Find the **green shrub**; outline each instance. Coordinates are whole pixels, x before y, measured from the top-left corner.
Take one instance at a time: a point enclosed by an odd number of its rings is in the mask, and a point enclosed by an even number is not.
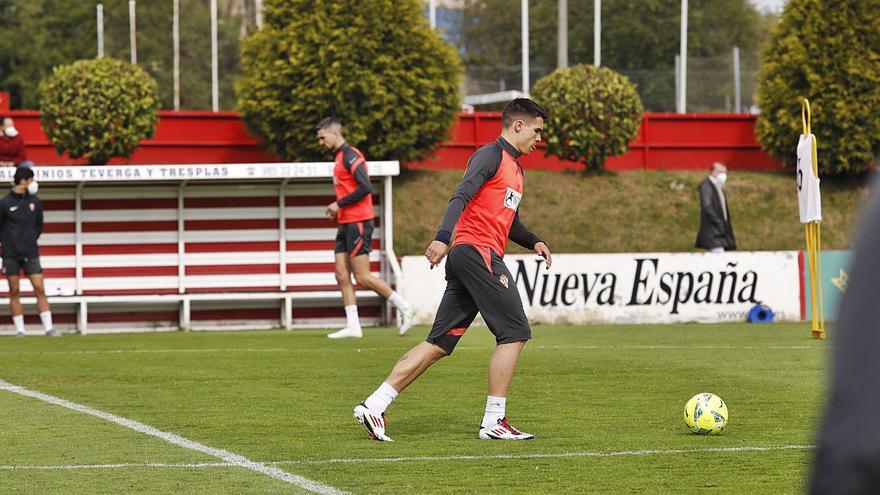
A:
[[[458,54],[427,25],[418,0],[342,0],[330,2],[314,2],[310,0],[268,0],[265,4],[265,28],[245,39],[242,46],[242,63],[244,75],[237,84],[238,106],[250,131],[263,139],[266,146],[278,156],[295,161],[326,159],[326,151],[317,144],[314,126],[322,118],[333,115],[346,125],[346,138],[373,159],[418,160],[437,147],[454,121],[459,107],[459,80],[461,65]]]
[[[130,157],[140,141],[153,135],[157,120],[158,101],[155,81],[143,70],[127,62],[107,58],[77,61],[70,65],[56,67],[50,77],[40,84],[41,124],[59,154],[66,152],[73,158],[87,157],[91,164],[105,164],[113,157]]]
[[[801,102],[804,97],[809,99],[812,112],[812,132],[817,136],[820,173],[833,174],[865,171],[880,154],[880,37],[880,2],[859,0],[790,0],[765,52],[763,66],[759,74],[758,99],[761,110],[757,123],[757,134],[762,147],[787,166],[796,167],[796,143],[802,131]]]
[[[597,68],[590,65],[578,65],[556,71],[541,79],[533,87],[532,96],[548,110],[550,116],[546,126],[547,155],[554,155],[566,160],[584,163],[590,171],[602,170],[608,157],[625,153],[631,140],[637,135],[643,112],[642,104],[635,86],[623,75],[604,67]]]

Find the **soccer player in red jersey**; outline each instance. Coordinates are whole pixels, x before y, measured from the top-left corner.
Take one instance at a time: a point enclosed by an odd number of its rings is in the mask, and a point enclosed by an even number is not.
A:
[[[362,338],[362,330],[358,317],[355,292],[351,280],[352,272],[358,284],[372,290],[393,304],[402,315],[399,335],[404,335],[412,326],[413,310],[410,304],[406,301],[384,281],[372,275],[369,262],[374,224],[374,216],[371,185],[364,155],[358,150],[347,143],[343,135],[343,126],[337,119],[325,118],[317,126],[317,137],[320,144],[335,154],[333,178],[336,200],[327,207],[325,215],[338,223],[335,251],[335,274],[342,293],[347,323],[345,328],[328,335],[330,339],[351,338]]]
[[[513,277],[502,259],[509,239],[545,258],[547,269],[551,264],[551,253],[546,244],[519,221],[518,209],[523,193],[523,170],[516,159],[533,151],[540,140],[547,113],[541,106],[526,97],[510,101],[502,112],[502,134],[495,142],[485,145],[471,156],[464,175],[449,203],[435,239],[425,251],[432,268],[442,260],[451,242],[445,267],[447,286],[430,334],[401,358],[378,389],[354,409],[354,414],[373,440],[390,441],[386,433],[385,410],[398,395],[430,366],[451,353],[478,313],[482,315],[497,344],[489,363],[489,383],[486,410],[478,432],[479,439],[526,440],[535,437],[510,426],[505,413],[507,393],[522,349],[532,335]],[[453,228],[457,234],[452,241]]]

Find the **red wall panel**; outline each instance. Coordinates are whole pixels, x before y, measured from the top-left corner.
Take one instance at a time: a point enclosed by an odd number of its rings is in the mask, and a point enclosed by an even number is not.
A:
[[[611,170],[651,169],[656,170],[704,170],[717,160],[734,169],[747,170],[778,170],[782,166],[762,150],[754,135],[755,117],[750,115],[646,113],[638,133],[626,154],[608,160],[606,167]],[[223,163],[268,162],[281,160],[261,148],[257,140],[248,134],[237,112],[221,112],[189,111],[183,112],[161,111],[155,137],[144,141],[129,160],[115,160],[111,163],[151,164],[166,163]],[[460,115],[447,140],[434,155],[420,162],[405,164],[412,168],[441,169],[463,169],[469,156],[481,145],[494,140],[500,132],[501,116],[496,111]],[[27,143],[28,158],[39,164],[80,164],[85,162],[58,155],[41,129],[38,111],[10,111]],[[552,170],[581,169],[582,165],[544,156],[542,148],[522,160],[527,168]]]

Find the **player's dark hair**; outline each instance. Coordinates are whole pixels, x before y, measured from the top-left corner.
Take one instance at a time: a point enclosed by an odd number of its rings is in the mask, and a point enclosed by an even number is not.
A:
[[[316,126],[316,130],[324,130],[333,127],[338,126],[341,131],[342,124],[339,120],[333,117],[326,117],[319,122]]]
[[[18,185],[21,181],[29,179],[34,177],[34,173],[32,169],[28,167],[18,167],[14,174],[13,181],[14,185]]]
[[[502,127],[507,128],[517,120],[526,119],[533,120],[539,117],[546,120],[548,117],[548,113],[544,108],[534,101],[528,98],[517,98],[507,103],[502,112]]]

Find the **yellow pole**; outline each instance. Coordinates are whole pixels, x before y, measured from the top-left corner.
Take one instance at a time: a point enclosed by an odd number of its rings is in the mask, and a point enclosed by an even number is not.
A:
[[[824,305],[822,284],[821,259],[821,224],[819,220],[805,224],[806,245],[808,258],[807,268],[810,285],[811,307],[812,312],[811,319],[812,336],[820,340],[826,338],[824,319]],[[805,98],[802,102],[802,124],[804,136],[811,136],[811,117],[809,101]],[[818,178],[818,161],[816,140],[814,135],[811,149],[813,173]]]

